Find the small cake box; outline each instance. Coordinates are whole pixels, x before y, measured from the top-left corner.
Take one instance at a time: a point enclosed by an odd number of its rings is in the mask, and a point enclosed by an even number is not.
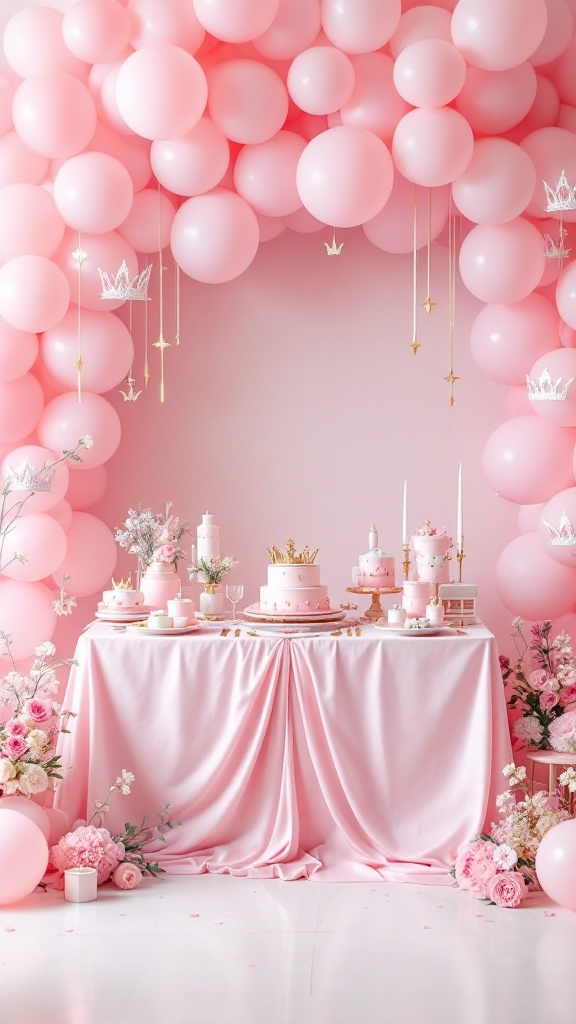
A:
[[[477,585],[469,583],[450,583],[439,585],[438,595],[444,607],[444,619],[447,624],[462,626],[474,624],[478,622],[476,611]]]

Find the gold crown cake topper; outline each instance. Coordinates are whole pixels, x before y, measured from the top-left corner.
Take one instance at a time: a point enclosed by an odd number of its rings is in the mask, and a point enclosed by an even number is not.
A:
[[[118,583],[112,577],[112,586],[114,590],[122,590],[127,591],[133,589],[132,584],[131,578],[130,576],[125,582],[122,578]]]
[[[296,548],[293,539],[287,539],[285,552],[281,552],[276,546],[267,549],[272,564],[313,564],[319,550],[310,551],[308,545],[299,553],[296,552]]]

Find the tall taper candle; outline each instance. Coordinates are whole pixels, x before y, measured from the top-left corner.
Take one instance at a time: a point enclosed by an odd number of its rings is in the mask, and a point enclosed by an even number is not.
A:
[[[404,483],[403,498],[403,522],[402,526],[403,536],[403,545],[408,544],[409,540],[408,536],[407,519],[407,482],[405,479]]]
[[[457,551],[462,552],[463,534],[463,519],[462,496],[462,463],[459,464],[458,481],[457,517]]]

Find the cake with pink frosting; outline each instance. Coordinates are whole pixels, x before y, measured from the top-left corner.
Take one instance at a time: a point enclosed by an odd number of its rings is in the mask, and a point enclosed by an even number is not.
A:
[[[415,554],[417,580],[438,584],[450,582],[450,550],[452,546],[452,539],[448,537],[446,527],[438,528],[431,527],[430,520],[426,520],[423,527],[412,538],[412,546]]]
[[[359,587],[370,589],[386,589],[395,587],[395,566],[394,557],[383,550],[378,545],[378,532],[376,526],[372,524],[369,534],[369,551],[365,554],[359,556],[359,562],[357,583]]]
[[[260,588],[260,611],[265,614],[289,616],[302,616],[331,611],[327,587],[320,582],[320,566],[314,563],[318,550],[312,552],[307,546],[302,552],[297,554],[293,540],[288,540],[284,553],[275,547],[267,549],[271,560],[267,568],[267,583]]]

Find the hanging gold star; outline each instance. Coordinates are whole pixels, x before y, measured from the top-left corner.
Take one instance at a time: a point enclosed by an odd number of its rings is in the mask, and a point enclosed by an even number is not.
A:
[[[154,346],[162,351],[168,347],[170,347],[170,343],[166,341],[162,333],[159,337],[158,341],[153,344],[153,348]]]
[[[418,342],[416,334],[414,334],[412,344],[411,342],[411,347],[413,351],[413,354],[416,355],[418,350],[420,346],[420,343]]]
[[[75,361],[75,364],[78,370],[81,371],[84,365],[84,362],[80,355]]]
[[[77,263],[80,268],[81,264],[87,259],[87,253],[79,246],[71,255],[73,260]]]
[[[432,301],[430,296],[428,295],[423,303],[423,306],[428,314],[430,314],[432,309],[436,303]]]
[[[455,403],[454,392],[454,384],[461,379],[454,374],[453,368],[451,366],[448,376],[444,377],[444,379],[450,386],[450,404],[451,406]]]
[[[334,233],[331,245],[325,242],[324,242],[326,249],[327,255],[340,255],[343,247],[343,242],[337,245]]]

